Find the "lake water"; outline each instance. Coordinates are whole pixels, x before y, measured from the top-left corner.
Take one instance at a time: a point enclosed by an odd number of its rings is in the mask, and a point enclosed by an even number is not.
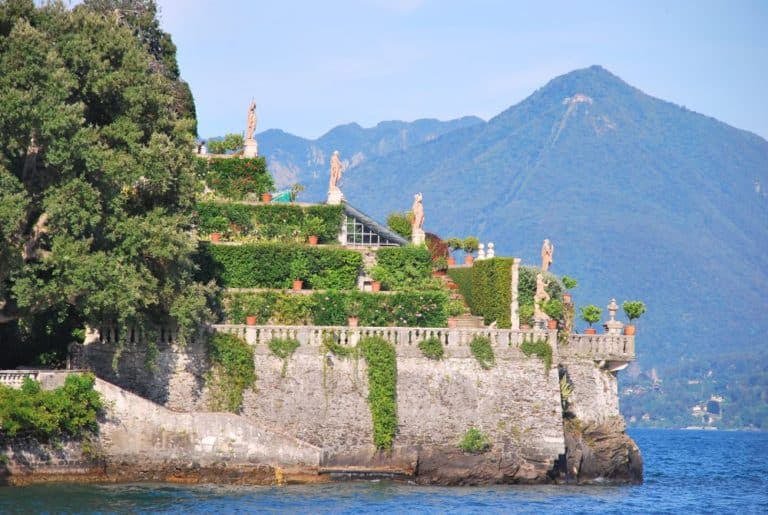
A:
[[[476,488],[422,487],[394,482],[356,482],[303,486],[273,487],[181,486],[161,484],[94,485],[44,485],[21,488],[0,488],[0,513],[78,512],[229,513],[233,512],[348,513],[510,513],[537,513],[548,512],[571,513],[768,513],[768,433],[654,430],[632,430],[631,434],[641,448],[645,462],[645,484],[637,486],[499,486]]]

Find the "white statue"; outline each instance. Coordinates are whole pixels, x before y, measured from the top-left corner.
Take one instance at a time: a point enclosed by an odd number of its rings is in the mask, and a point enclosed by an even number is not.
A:
[[[554,246],[551,243],[549,239],[545,239],[542,246],[541,251],[542,265],[541,267],[542,271],[548,271],[553,261]]]
[[[329,187],[327,201],[328,204],[339,204],[345,199],[338,185],[341,180],[343,169],[342,163],[339,157],[339,151],[335,149],[330,160],[330,172]]]
[[[256,109],[256,105],[255,100],[252,99],[249,106],[248,111],[247,120],[246,137],[246,141],[254,139],[254,135],[257,123]]]
[[[486,259],[486,255],[485,246],[483,243],[479,243],[478,248],[478,255],[477,260],[482,260]]]
[[[495,246],[493,242],[489,242],[487,246],[487,250],[486,257],[487,259],[491,259],[495,257]]]
[[[423,229],[424,218],[423,197],[421,193],[414,194],[414,201],[412,207],[412,213],[413,217],[412,222],[412,243],[418,245],[425,242],[425,233]]]

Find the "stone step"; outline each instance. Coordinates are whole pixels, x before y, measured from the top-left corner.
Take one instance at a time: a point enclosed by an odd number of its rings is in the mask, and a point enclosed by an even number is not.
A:
[[[485,327],[484,321],[483,317],[466,314],[455,317],[456,321],[456,328],[481,328]]]

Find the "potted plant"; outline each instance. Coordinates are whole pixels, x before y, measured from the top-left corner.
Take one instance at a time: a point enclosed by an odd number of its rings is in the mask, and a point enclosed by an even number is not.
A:
[[[629,320],[629,324],[624,327],[624,335],[634,335],[636,331],[635,326],[631,323],[647,311],[644,302],[635,300],[637,301],[623,301],[622,307],[625,314]]]
[[[353,296],[351,296],[346,299],[345,306],[348,317],[348,327],[357,327],[359,323],[359,315],[361,307],[361,303],[359,299],[358,299]]]
[[[324,222],[319,216],[307,216],[304,220],[302,226],[302,232],[307,239],[310,245],[317,245],[318,241],[318,236],[322,231],[324,227]]]
[[[566,290],[570,290],[576,288],[578,283],[576,279],[564,275],[562,278],[562,283]],[[565,291],[563,294],[563,300],[564,304],[570,305],[572,302],[572,297],[569,291]]]
[[[479,246],[479,239],[473,236],[469,236],[463,240],[462,244],[462,248],[465,253],[464,263],[467,265],[473,264],[474,258],[473,253],[478,250]]]
[[[439,256],[441,257],[434,258],[432,262],[432,277],[441,277],[446,275],[446,271],[448,266],[448,259],[444,256]]]
[[[290,275],[293,279],[293,290],[303,290],[303,282],[309,274],[309,263],[307,259],[303,254],[299,254],[292,260],[289,266]]]
[[[591,304],[581,307],[581,318],[589,324],[589,328],[585,329],[585,334],[596,334],[596,330],[592,328],[592,324],[597,322],[601,319],[602,313],[602,309],[592,304]]]
[[[257,317],[252,315],[248,315],[250,316],[246,316],[246,325],[251,326],[255,326],[257,322]]]
[[[213,242],[217,242],[221,240],[223,234],[225,234],[229,228],[229,220],[225,217],[221,215],[218,215],[211,218],[207,225],[210,232],[210,240]]]
[[[370,270],[369,274],[373,280],[375,282],[379,283],[379,288],[380,290],[382,285],[387,285],[387,277],[388,273],[386,268],[380,265],[376,265]]]
[[[557,329],[558,321],[563,319],[565,311],[563,303],[556,299],[547,300],[542,306],[542,310],[551,318],[548,322],[548,329]]]
[[[454,251],[462,248],[462,240],[455,237],[451,237],[447,239],[446,238],[445,243],[451,251]],[[455,259],[450,253],[447,259],[447,265],[450,266],[455,265]]]
[[[520,329],[525,330],[529,330],[533,324],[534,308],[533,304],[526,304],[519,307]]]

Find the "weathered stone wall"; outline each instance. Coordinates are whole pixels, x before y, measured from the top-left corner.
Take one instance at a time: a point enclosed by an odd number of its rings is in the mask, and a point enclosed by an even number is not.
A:
[[[620,417],[618,389],[616,372],[612,372],[600,365],[600,362],[587,358],[570,358],[560,362],[567,372],[568,377],[573,389],[569,400],[571,412],[579,419],[585,422],[603,423],[614,417]]]
[[[546,371],[543,362],[535,356],[527,357],[514,345],[495,345],[497,365],[488,371],[480,367],[466,344],[447,346],[444,360],[436,361],[425,358],[415,344],[397,346],[397,394],[398,430],[395,441],[397,463],[389,466],[403,470],[415,466],[417,450],[427,448],[455,448],[467,428],[474,426],[488,434],[498,458],[514,463],[520,478],[542,479],[564,449],[557,367]],[[365,361],[326,355],[319,345],[301,345],[289,360],[286,375],[282,376],[282,361],[272,355],[265,344],[256,344],[255,349],[256,387],[245,392],[242,414],[247,418],[284,434],[289,434],[324,450],[326,464],[332,469],[334,463],[353,464],[372,460],[374,453]],[[186,347],[162,346],[156,360],[159,371],[148,370],[145,354],[128,345],[122,351],[117,374],[111,370],[115,349],[112,345],[94,343],[78,349],[76,363],[92,369],[100,376],[176,410],[205,410],[207,396],[204,379],[207,366],[203,345],[197,343]]]

